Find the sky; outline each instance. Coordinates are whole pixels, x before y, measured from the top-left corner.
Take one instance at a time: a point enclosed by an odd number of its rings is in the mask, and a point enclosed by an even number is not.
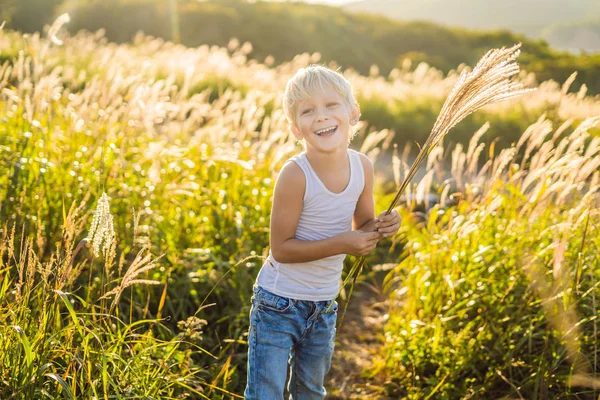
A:
[[[332,5],[339,5],[351,2],[356,0],[304,0],[305,2],[310,3],[322,3]]]
[[[317,3],[331,5],[336,6],[353,2],[355,2],[358,0],[299,0],[308,3]]]

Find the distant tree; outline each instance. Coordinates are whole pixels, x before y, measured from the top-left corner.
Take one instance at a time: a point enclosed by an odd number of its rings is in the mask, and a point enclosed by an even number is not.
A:
[[[12,16],[15,11],[16,7],[16,0],[0,0],[0,25],[5,21],[8,23],[12,22],[11,21]]]
[[[62,3],[63,0],[0,0],[0,8],[3,9],[3,2],[14,3],[14,12],[12,15],[11,28],[25,32],[29,32],[42,31],[44,25],[49,24],[53,22],[55,8]]]

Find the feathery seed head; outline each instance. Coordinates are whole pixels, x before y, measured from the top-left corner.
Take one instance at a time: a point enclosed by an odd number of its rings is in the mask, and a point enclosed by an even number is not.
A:
[[[101,247],[105,257],[110,249],[111,243],[115,236],[113,221],[113,217],[110,211],[110,201],[111,199],[104,191],[98,202],[91,225],[89,233],[86,239],[87,241],[92,243],[93,252],[96,257],[99,255]]]
[[[70,22],[70,18],[69,14],[65,13],[57,18],[49,29],[48,34],[49,39],[56,45],[61,45],[64,43],[59,39],[58,39],[56,35],[63,25]]]

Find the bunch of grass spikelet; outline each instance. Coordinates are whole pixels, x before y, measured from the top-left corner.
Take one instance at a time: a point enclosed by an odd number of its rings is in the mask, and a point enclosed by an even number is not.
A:
[[[431,132],[399,188],[386,213],[388,215],[397,204],[402,194],[430,152],[452,127],[469,115],[484,106],[518,96],[536,89],[524,89],[522,83],[514,82],[509,79],[519,73],[519,66],[515,61],[519,54],[521,42],[509,48],[491,49],[482,57],[472,71],[463,71],[447,98],[440,112]],[[361,273],[364,264],[365,256],[361,256],[353,266],[343,283],[340,292],[347,285],[348,280],[353,279],[338,329],[341,328],[348,304],[353,291],[357,276]]]
[[[94,255],[99,257],[101,249],[104,257],[107,257],[111,247],[115,234],[112,214],[110,212],[110,197],[105,193],[103,193],[98,201],[96,210],[95,210],[91,225],[86,241],[91,243]]]
[[[113,221],[113,217],[110,211],[110,198],[104,191],[99,198],[88,235],[82,242],[89,242],[96,257],[102,252],[107,268],[110,268],[115,255],[116,238]],[[119,285],[104,294],[100,299],[107,298],[114,295],[111,307],[112,309],[118,304],[120,296],[126,288],[135,284],[141,284],[156,285],[161,283],[159,281],[148,279],[139,279],[138,276],[153,269],[157,265],[156,262],[165,255],[164,254],[153,259],[147,245],[140,250],[122,278]],[[148,250],[147,255],[142,255],[145,250]]]

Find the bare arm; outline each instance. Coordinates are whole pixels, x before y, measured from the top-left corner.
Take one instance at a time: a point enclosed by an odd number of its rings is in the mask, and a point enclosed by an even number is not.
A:
[[[278,262],[285,263],[297,263],[308,262],[339,254],[347,254],[342,250],[344,246],[339,234],[332,237],[320,240],[302,240],[294,238],[287,239],[282,245],[277,255],[273,252],[273,256]]]
[[[376,231],[375,222],[376,222],[374,205],[373,194],[374,170],[372,163],[367,156],[361,153],[360,156],[365,175],[365,183],[363,191],[359,197],[353,217],[353,229],[371,232]]]
[[[339,235],[321,240],[307,241],[294,238],[303,205],[303,199],[306,183],[304,174],[298,165],[293,161],[284,166],[276,181],[274,191],[270,225],[270,244],[272,256],[279,262],[286,263],[298,263],[312,261],[339,254],[346,254],[343,238]]]

